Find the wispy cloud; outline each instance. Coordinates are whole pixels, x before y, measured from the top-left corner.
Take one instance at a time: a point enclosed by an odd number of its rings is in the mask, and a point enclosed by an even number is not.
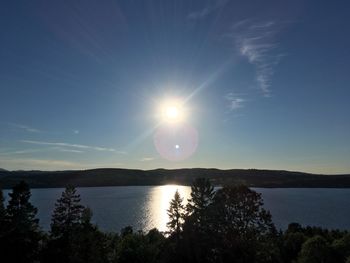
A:
[[[39,133],[41,132],[40,130],[26,125],[14,123],[9,123],[10,126],[23,130],[27,132],[35,133]]]
[[[43,151],[40,149],[24,149],[22,150],[13,150],[0,152],[0,155],[4,156],[13,155],[29,154]]]
[[[53,159],[31,158],[0,158],[0,167],[4,168],[8,170],[55,170],[80,169],[84,169],[108,167],[119,167],[123,165],[123,163],[118,162],[102,163],[104,162],[98,163],[86,162],[74,162],[65,160]]]
[[[139,160],[142,162],[147,162],[155,160],[155,158],[153,157],[144,157]]]
[[[202,19],[206,17],[212,13],[223,7],[227,2],[228,4],[228,0],[211,0],[208,5],[204,6],[202,9],[198,10],[195,11],[188,14],[187,18],[193,20]]]
[[[62,160],[42,159],[27,159],[17,158],[15,159],[0,159],[0,164],[3,166],[11,166],[18,167],[18,169],[74,169],[81,168],[85,167],[83,165],[79,163]]]
[[[230,111],[233,111],[242,108],[244,103],[246,100],[238,95],[239,94],[232,93],[228,93],[225,97],[225,98],[228,102],[228,107]]]
[[[0,152],[0,156],[22,155],[23,155],[35,153],[48,152],[53,152],[51,151],[58,152],[63,152],[80,153],[84,153],[84,151],[75,149],[71,149],[62,147],[48,147],[50,148],[31,149],[10,150]]]
[[[21,140],[21,142],[26,143],[39,145],[58,146],[72,148],[83,149],[100,151],[115,152],[121,154],[126,154],[125,152],[121,151],[119,151],[113,148],[109,148],[96,146],[91,146],[78,144],[74,144],[62,142],[51,142],[41,141],[25,140]]]
[[[56,150],[62,152],[78,153],[83,153],[85,152],[81,150],[71,149],[59,147],[54,147],[50,149]]]
[[[232,26],[229,33],[224,35],[234,41],[234,44],[240,54],[247,59],[249,63],[255,66],[256,70],[256,80],[265,97],[269,97],[271,94],[271,79],[274,73],[275,66],[279,63],[280,59],[283,55],[278,50],[278,43],[274,41],[275,36],[281,27],[276,21],[266,21],[258,23],[248,19],[247,19],[236,22]]]
[[[0,166],[8,170],[55,170],[79,169],[85,169],[103,167],[119,167],[124,164],[118,162],[108,163],[91,163],[93,162],[85,163],[68,161],[64,160],[54,159],[20,158],[0,158]]]

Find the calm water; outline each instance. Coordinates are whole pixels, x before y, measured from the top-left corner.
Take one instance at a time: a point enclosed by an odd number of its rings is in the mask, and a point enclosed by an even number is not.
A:
[[[142,229],[146,230],[156,227],[161,230],[166,230],[167,217],[166,210],[177,188],[182,197],[188,198],[190,194],[190,187],[171,185],[165,186],[143,186],[79,188],[78,190],[81,195],[82,203],[88,206],[92,209],[94,214],[93,219],[98,224],[101,229],[111,231],[119,231],[123,226],[131,225],[136,229]],[[328,228],[350,229],[350,189],[272,189],[256,188],[255,190],[262,193],[265,203],[265,207],[271,211],[275,224],[280,228],[285,228],[291,222],[298,222],[304,225],[309,225],[320,226]],[[41,224],[44,229],[49,229],[50,221],[55,202],[63,190],[62,188],[57,188],[53,189],[32,189],[32,203],[39,208],[38,216]],[[6,197],[9,191],[4,191]]]

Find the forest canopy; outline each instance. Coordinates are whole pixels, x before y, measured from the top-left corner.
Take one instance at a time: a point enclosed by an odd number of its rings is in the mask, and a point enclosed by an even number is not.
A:
[[[49,231],[45,232],[39,227],[38,211],[30,201],[31,193],[28,184],[23,181],[12,188],[7,206],[0,190],[0,242],[1,262],[18,263],[45,262],[58,262],[78,263],[82,262],[103,263],[141,262],[145,263],[176,262],[222,262],[263,263],[267,262],[286,263],[350,262],[350,234],[346,231],[324,229],[316,227],[303,227],[297,223],[291,223],[285,231],[276,229],[269,211],[264,209],[262,195],[242,184],[226,185],[216,190],[208,179],[198,177],[191,186],[191,195],[186,206],[180,194],[176,192],[167,212],[169,217],[166,233],[153,229],[147,232],[141,230],[135,231],[130,225],[115,233],[102,232],[92,221],[92,211],[80,203],[80,196],[76,188],[71,185],[67,186],[60,197],[56,202]]]

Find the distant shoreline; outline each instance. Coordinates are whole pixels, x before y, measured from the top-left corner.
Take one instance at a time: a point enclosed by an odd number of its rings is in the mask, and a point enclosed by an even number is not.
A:
[[[313,174],[308,173],[277,170],[239,169],[224,170],[200,168],[166,170],[168,169],[143,170],[111,168],[102,168],[98,169],[65,171],[0,171],[0,188],[5,189],[11,188],[17,183],[22,180],[26,181],[32,188],[59,188],[64,187],[69,184],[79,187],[131,186],[155,186],[171,184],[186,185],[190,185],[195,178],[202,177],[210,179],[214,185],[235,184],[244,184],[250,187],[265,188],[350,188],[350,174],[331,175]]]

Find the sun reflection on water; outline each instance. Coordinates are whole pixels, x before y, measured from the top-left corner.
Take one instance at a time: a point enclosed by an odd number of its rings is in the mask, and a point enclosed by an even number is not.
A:
[[[151,219],[149,223],[148,229],[154,227],[161,231],[167,231],[166,225],[168,221],[167,208],[168,210],[170,202],[172,199],[177,189],[185,204],[187,203],[187,199],[190,198],[191,189],[189,186],[173,185],[165,185],[161,186],[155,187],[151,193],[151,197],[147,205],[151,215]]]

